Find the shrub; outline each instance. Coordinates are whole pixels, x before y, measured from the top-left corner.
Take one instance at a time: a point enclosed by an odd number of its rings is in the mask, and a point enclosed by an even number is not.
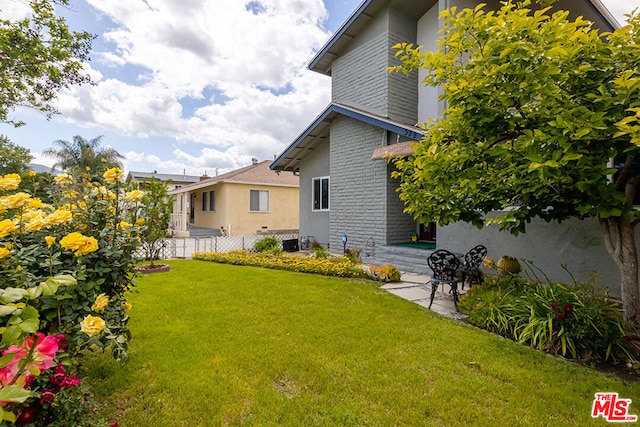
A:
[[[324,259],[328,258],[331,255],[330,252],[317,242],[314,241],[312,244],[311,249],[312,254],[317,258]]]
[[[283,252],[282,248],[281,243],[276,237],[271,236],[267,236],[262,238],[255,242],[254,246],[254,250],[258,252],[271,253],[269,254],[278,255]]]
[[[357,249],[345,249],[345,257],[351,261],[352,263],[357,264],[361,263],[361,258],[360,253],[361,255],[361,250],[356,248]]]
[[[86,420],[93,417],[91,404],[83,405],[79,400],[89,402],[89,396],[74,373],[78,370],[81,356],[86,351],[109,349],[114,358],[124,362],[127,357],[127,344],[130,337],[125,293],[133,287],[134,267],[133,252],[137,245],[140,228],[123,220],[126,210],[137,211],[136,202],[126,202],[126,195],[122,190],[122,172],[115,168],[107,170],[102,177],[85,177],[77,180],[66,174],[56,176],[52,184],[45,183],[51,203],[46,203],[34,196],[41,187],[35,174],[26,177],[33,183],[22,182],[24,191],[15,192],[21,179],[13,174],[0,177],[0,263],[2,270],[0,277],[0,308],[3,357],[0,361],[0,399],[2,419],[20,424],[53,425],[92,425]],[[41,402],[46,383],[57,374],[62,386],[51,390]],[[63,374],[59,371],[62,364],[70,371]]]
[[[472,287],[461,299],[459,307],[462,312],[468,315],[468,321],[475,325],[540,350],[585,362],[633,358],[634,349],[629,345],[631,334],[626,329],[622,319],[622,312],[615,300],[608,296],[607,289],[591,284],[581,284],[570,285],[555,283],[543,284],[526,280],[515,276],[507,276],[499,279],[489,278],[481,285]]]

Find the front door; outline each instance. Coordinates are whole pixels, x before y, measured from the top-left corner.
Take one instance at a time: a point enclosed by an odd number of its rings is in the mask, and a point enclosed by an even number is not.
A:
[[[425,241],[436,242],[436,223],[434,222],[426,225],[422,224],[419,225],[419,241]]]

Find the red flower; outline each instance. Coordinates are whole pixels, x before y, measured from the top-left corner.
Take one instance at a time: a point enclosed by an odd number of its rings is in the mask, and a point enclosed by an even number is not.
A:
[[[60,388],[64,389],[73,387],[79,385],[82,381],[75,376],[70,376],[68,377],[63,379],[60,384]]]
[[[37,407],[27,407],[22,410],[17,417],[15,424],[18,426],[23,426],[35,422],[37,414]]]
[[[118,423],[116,422],[112,422],[114,423],[111,423],[109,427],[119,427]]]
[[[67,374],[63,365],[62,364],[58,364],[55,369],[54,374],[50,377],[49,382],[49,383],[54,385],[60,387],[62,383],[65,379],[67,375]]]
[[[24,383],[23,388],[27,388],[32,384],[36,377],[35,376],[30,374],[26,374]]]
[[[553,311],[554,310],[557,308],[557,304],[556,302],[552,302],[550,305],[550,307]]]
[[[46,389],[42,391],[40,400],[40,404],[44,404],[53,401],[56,395],[55,394],[52,390],[51,390]]]
[[[573,306],[570,304],[566,304],[564,307],[564,312],[567,314],[571,314],[573,311]]]
[[[59,349],[63,351],[67,349],[68,347],[67,338],[65,334],[56,334],[55,337],[58,343]]]
[[[560,320],[564,320],[565,318],[565,317],[564,313],[556,313],[555,317]]]

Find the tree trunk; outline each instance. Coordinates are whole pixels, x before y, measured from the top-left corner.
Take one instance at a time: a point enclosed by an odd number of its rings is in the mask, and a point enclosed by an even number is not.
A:
[[[620,289],[625,321],[640,325],[640,293],[638,277],[638,265],[637,250],[635,240],[635,226],[637,223],[633,221],[633,218],[613,217],[604,219],[599,218],[605,246],[618,267],[620,274]]]

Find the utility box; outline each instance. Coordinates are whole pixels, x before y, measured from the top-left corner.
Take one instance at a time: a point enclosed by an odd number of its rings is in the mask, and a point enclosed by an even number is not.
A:
[[[282,241],[282,245],[283,251],[288,252],[295,252],[299,251],[299,246],[298,239],[288,239]]]

